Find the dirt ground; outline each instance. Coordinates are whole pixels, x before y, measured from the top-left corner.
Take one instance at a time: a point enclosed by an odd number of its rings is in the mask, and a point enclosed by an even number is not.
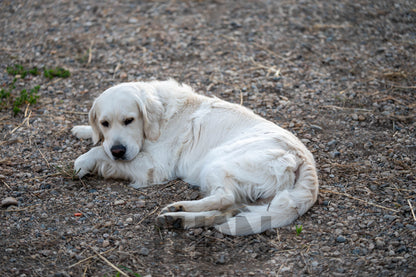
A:
[[[10,89],[15,76],[6,70],[8,66],[21,65],[27,68],[49,68],[62,67],[70,71],[71,77],[48,79],[43,74],[18,77],[8,99],[16,98],[21,90],[40,86],[37,103],[22,106],[22,111],[14,117],[10,101],[4,96],[0,119],[0,198],[13,197],[19,204],[0,208],[0,276],[123,276],[110,265],[116,266],[130,276],[317,276],[416,276],[416,176],[416,3],[410,0],[367,0],[191,1],[10,1],[0,1],[0,83],[3,90]],[[247,237],[226,237],[213,229],[169,230],[156,227],[155,218],[162,207],[174,201],[200,198],[199,192],[179,180],[168,184],[137,190],[118,180],[106,180],[93,176],[80,180],[72,179],[72,166],[74,159],[92,147],[91,141],[79,141],[69,133],[73,125],[87,123],[87,113],[94,98],[110,86],[125,81],[171,78],[191,85],[198,93],[215,96],[251,108],[257,113],[295,133],[314,154],[319,172],[321,193],[315,206],[292,225]],[[302,231],[297,235],[296,226],[302,226]]]

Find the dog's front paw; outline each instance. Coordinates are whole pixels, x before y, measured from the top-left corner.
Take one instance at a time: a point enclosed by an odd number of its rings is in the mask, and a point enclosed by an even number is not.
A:
[[[162,209],[161,214],[172,212],[181,212],[185,211],[184,206],[180,204],[176,203],[172,203],[174,204],[171,204]]]
[[[81,139],[88,139],[92,138],[93,130],[92,132],[92,127],[87,125],[81,125],[77,126],[74,126],[71,130],[72,134],[78,138]]]
[[[171,215],[167,214],[162,214],[157,217],[156,222],[159,227],[168,228],[180,229],[184,229],[184,221],[182,217],[180,216]]]
[[[92,173],[92,172],[95,167],[95,161],[87,157],[87,153],[86,153],[77,158],[74,163],[74,170],[77,177],[81,178],[90,173]]]

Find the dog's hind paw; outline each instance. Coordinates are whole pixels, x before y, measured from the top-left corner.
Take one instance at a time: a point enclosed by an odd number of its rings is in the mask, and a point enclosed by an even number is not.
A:
[[[163,214],[171,212],[180,212],[185,211],[184,207],[182,205],[172,204],[170,205],[169,205],[162,209],[161,214]]]
[[[183,218],[182,217],[178,217],[165,214],[166,215],[162,214],[163,215],[159,215],[156,220],[158,226],[161,227],[167,228],[182,229],[184,228],[183,222]]]

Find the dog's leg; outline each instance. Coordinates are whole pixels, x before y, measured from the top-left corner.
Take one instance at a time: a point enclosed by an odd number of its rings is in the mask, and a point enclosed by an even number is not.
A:
[[[102,146],[98,146],[91,149],[91,150],[77,158],[74,163],[74,168],[76,175],[80,178],[81,178],[86,175],[86,174],[95,172],[97,169],[98,164],[103,161],[108,161],[109,159],[105,153],[103,148]]]
[[[220,224],[226,222],[228,218],[235,214],[231,211],[217,211],[191,212],[174,212],[162,214],[157,217],[157,223],[160,227],[181,229],[185,229],[199,227],[212,226]]]
[[[80,139],[91,139],[93,134],[92,127],[88,125],[80,125],[78,126],[74,126],[71,130],[72,134],[75,136]]]
[[[232,206],[235,202],[234,194],[232,192],[228,192],[223,188],[218,188],[215,193],[202,199],[198,200],[188,201],[184,201],[176,202],[165,207],[162,211],[162,213],[173,212],[182,212],[180,211],[189,212],[197,212],[219,210],[224,210]]]

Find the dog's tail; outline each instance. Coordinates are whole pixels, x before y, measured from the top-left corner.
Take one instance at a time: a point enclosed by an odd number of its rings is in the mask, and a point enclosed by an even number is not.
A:
[[[315,202],[317,198],[319,188],[317,174],[312,157],[312,163],[303,162],[298,168],[296,172],[296,180],[293,187],[279,192],[276,195],[269,204],[257,206],[245,206],[240,213],[233,217],[228,218],[227,221],[214,227],[222,233],[236,236],[260,233],[272,228],[282,227],[291,223],[297,218],[305,213]]]

